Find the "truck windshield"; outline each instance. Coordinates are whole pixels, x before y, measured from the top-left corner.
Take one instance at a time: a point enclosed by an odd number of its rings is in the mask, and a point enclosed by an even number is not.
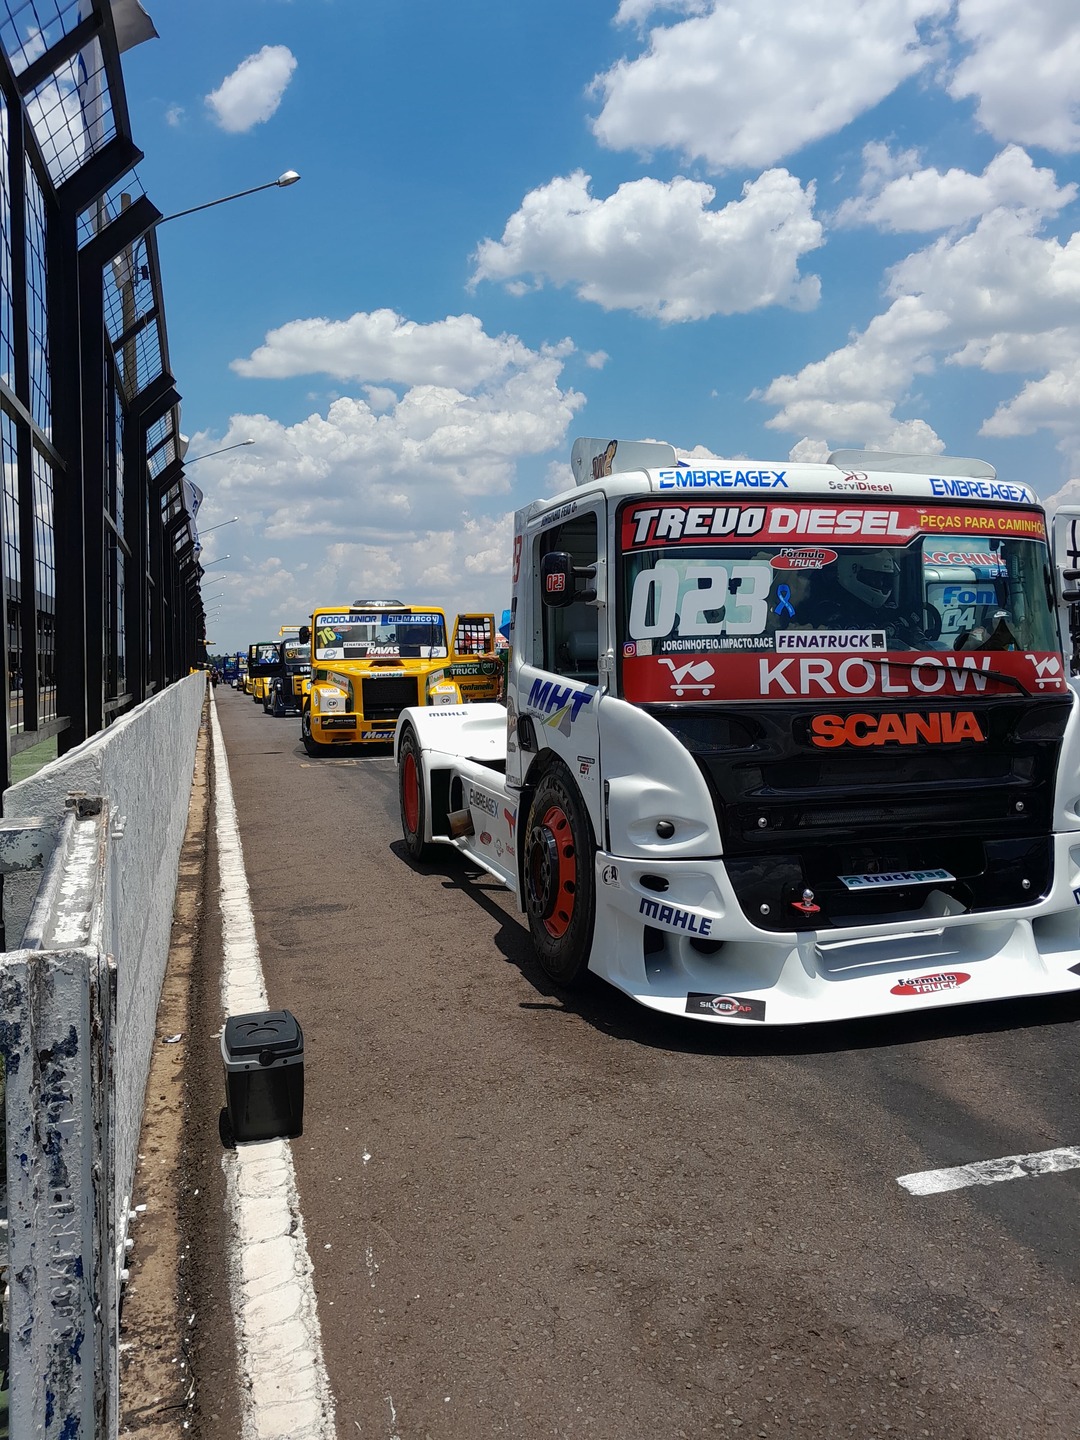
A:
[[[441,614],[432,612],[352,612],[338,614],[320,614],[315,617],[315,655],[318,660],[335,660],[390,658],[447,658],[445,619]]]
[[[297,664],[310,662],[310,645],[302,644],[298,641],[286,641],[284,647],[284,659],[286,664]]]
[[[982,689],[1058,693],[1064,688],[1044,521],[1039,511],[955,510],[901,503],[854,506],[811,502],[775,504],[637,503],[624,505],[621,518],[621,645],[623,694],[630,700],[650,701],[969,693]]]

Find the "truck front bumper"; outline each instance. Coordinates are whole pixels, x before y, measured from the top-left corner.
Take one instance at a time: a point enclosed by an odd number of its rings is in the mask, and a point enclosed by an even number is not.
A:
[[[312,712],[310,719],[312,737],[317,743],[338,745],[349,744],[388,744],[393,742],[396,730],[396,722],[392,720],[378,721],[369,721],[353,713],[327,713]]]
[[[714,1023],[806,1024],[1080,990],[1080,833],[1054,836],[1054,880],[1048,894],[1022,908],[976,913],[948,913],[947,896],[930,888],[920,915],[817,931],[781,932],[758,929],[743,913],[722,860],[629,860],[598,852],[596,859],[596,915],[590,969],[651,1009]]]

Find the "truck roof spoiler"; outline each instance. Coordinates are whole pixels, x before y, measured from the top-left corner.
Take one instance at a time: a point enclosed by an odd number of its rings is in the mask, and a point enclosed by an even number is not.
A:
[[[631,471],[676,466],[679,457],[675,447],[663,442],[637,441],[583,437],[575,440],[571,454],[571,465],[576,483],[580,485],[606,476]]]
[[[581,437],[575,440],[570,456],[575,482],[579,485],[611,475],[644,469],[668,468],[690,460],[669,443]],[[830,453],[827,463],[847,473],[856,472],[919,474],[992,480],[996,479],[996,469],[987,462],[973,458],[847,449]]]
[[[911,454],[845,449],[832,452],[828,458],[828,463],[848,473],[855,471],[866,472],[919,474],[926,473],[944,477],[963,477],[990,480],[996,479],[996,468],[990,464],[977,459],[939,455]]]

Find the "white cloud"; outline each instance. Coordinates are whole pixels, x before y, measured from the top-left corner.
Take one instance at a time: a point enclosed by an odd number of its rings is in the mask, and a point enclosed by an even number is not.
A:
[[[993,415],[984,424],[982,433],[994,437],[1013,437],[1031,434],[1044,426],[1056,435],[1061,449],[1075,463],[1080,462],[1080,354],[1076,354],[1066,365],[1051,370],[1040,379],[1027,382],[1013,399],[998,406]]]
[[[648,16],[660,9],[683,12],[689,14],[698,14],[707,12],[711,7],[712,0],[621,0],[615,18],[615,23],[622,23],[643,25]]]
[[[495,599],[509,604],[513,527],[512,510],[486,519],[467,515],[457,528],[417,531],[393,547],[359,542],[342,542],[329,545],[308,584],[325,597],[335,596],[355,600],[364,596],[389,595],[409,603],[430,603],[449,607],[451,624],[455,610],[470,608],[495,609],[497,624],[503,604],[489,598],[476,598],[478,577],[495,582]]]
[[[1080,150],[1080,13],[1074,0],[975,0],[958,0],[955,25],[958,37],[972,48],[957,68],[948,89],[954,99],[974,98],[978,122],[998,140],[1011,140],[1069,154]]]
[[[1074,476],[1065,482],[1060,489],[1044,499],[1043,503],[1049,514],[1064,506],[1073,506],[1080,505],[1080,478]]]
[[[915,168],[917,158],[909,152],[902,157],[891,157],[886,146],[874,141],[864,148],[864,173],[859,196],[842,203],[835,218],[838,225],[870,224],[886,231],[929,231],[962,225],[999,206],[1021,207],[1046,216],[1055,214],[1077,197],[1077,186],[1071,183],[1059,188],[1053,170],[1036,167],[1024,149],[1011,144],[991,160],[981,176],[954,167],[943,173],[935,168]],[[901,163],[907,167],[906,173],[898,168]]]
[[[256,444],[222,468],[220,491],[259,511],[268,534],[294,538],[323,535],[342,542],[360,542],[375,524],[384,538],[412,534],[420,520],[427,527],[445,525],[460,512],[463,497],[495,496],[510,490],[518,460],[562,446],[572,419],[585,397],[560,385],[563,363],[574,348],[569,340],[533,351],[514,336],[488,337],[474,316],[455,316],[431,325],[414,324],[389,311],[355,315],[345,322],[297,321],[272,333],[251,358],[233,363],[240,374],[277,377],[320,371],[361,382],[367,399],[343,395],[325,410],[289,427],[264,415],[233,417],[231,433],[254,436]],[[405,387],[400,395],[384,381]]]
[[[527,362],[533,353],[515,336],[487,336],[479,319],[469,313],[426,324],[409,321],[388,308],[370,312],[359,312],[342,321],[315,318],[293,321],[271,332],[249,358],[232,362],[232,368],[244,377],[283,378],[310,373],[325,373],[344,380],[380,381],[404,384],[448,384],[471,389]]]
[[[220,127],[229,133],[244,133],[271,118],[277,109],[298,62],[286,45],[264,46],[258,53],[249,56],[206,97],[206,102]]]
[[[810,309],[820,297],[817,276],[799,276],[799,258],[822,243],[822,226],[813,217],[814,189],[782,170],[768,171],[743,187],[742,196],[719,210],[708,209],[716,195],[712,186],[680,177],[668,183],[649,178],[628,182],[604,200],[590,195],[590,177],[579,170],[528,193],[517,212],[507,221],[501,241],[485,239],[477,249],[471,285],[481,280],[512,281],[524,274],[575,288],[578,296],[610,310],[626,309],[668,322],[695,320],[715,314],[743,313],[772,303]]]
[[[1080,387],[1080,233],[1063,243],[1039,234],[1039,219],[1033,212],[998,209],[983,217],[972,233],[942,238],[896,265],[889,274],[890,307],[840,349],[794,374],[777,377],[760,397],[780,408],[767,424],[770,428],[830,436],[886,448],[896,441],[895,426],[903,424],[911,436],[933,436],[924,421],[898,421],[894,408],[918,400],[910,394],[916,378],[931,374],[938,361],[996,372],[1043,370],[1042,379],[1028,381],[1018,396],[1001,405],[982,430],[987,435],[1026,434],[1043,425],[1056,431],[1067,449],[1080,429]]]
[[[790,448],[788,459],[794,463],[825,463],[832,449],[827,441],[805,437]]]
[[[165,116],[166,123],[172,128],[178,128],[182,124],[185,117],[185,108],[177,104],[172,104],[166,109]]]
[[[647,51],[636,58],[621,60],[593,82],[604,103],[592,129],[604,146],[648,153],[660,147],[703,160],[715,169],[765,166],[839,129],[889,95],[899,84],[922,69],[935,54],[933,40],[922,33],[927,23],[944,18],[951,0],[834,0],[827,6],[793,4],[791,0],[735,0],[707,5],[683,1],[677,8],[691,15],[649,31]],[[620,6],[617,18],[642,24],[650,13],[674,7],[628,0]]]

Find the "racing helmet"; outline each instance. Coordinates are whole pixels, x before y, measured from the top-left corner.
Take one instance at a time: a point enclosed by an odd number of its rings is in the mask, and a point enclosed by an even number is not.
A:
[[[892,555],[882,549],[877,551],[844,555],[838,560],[837,577],[841,587],[875,610],[883,607],[895,599],[896,569]]]

